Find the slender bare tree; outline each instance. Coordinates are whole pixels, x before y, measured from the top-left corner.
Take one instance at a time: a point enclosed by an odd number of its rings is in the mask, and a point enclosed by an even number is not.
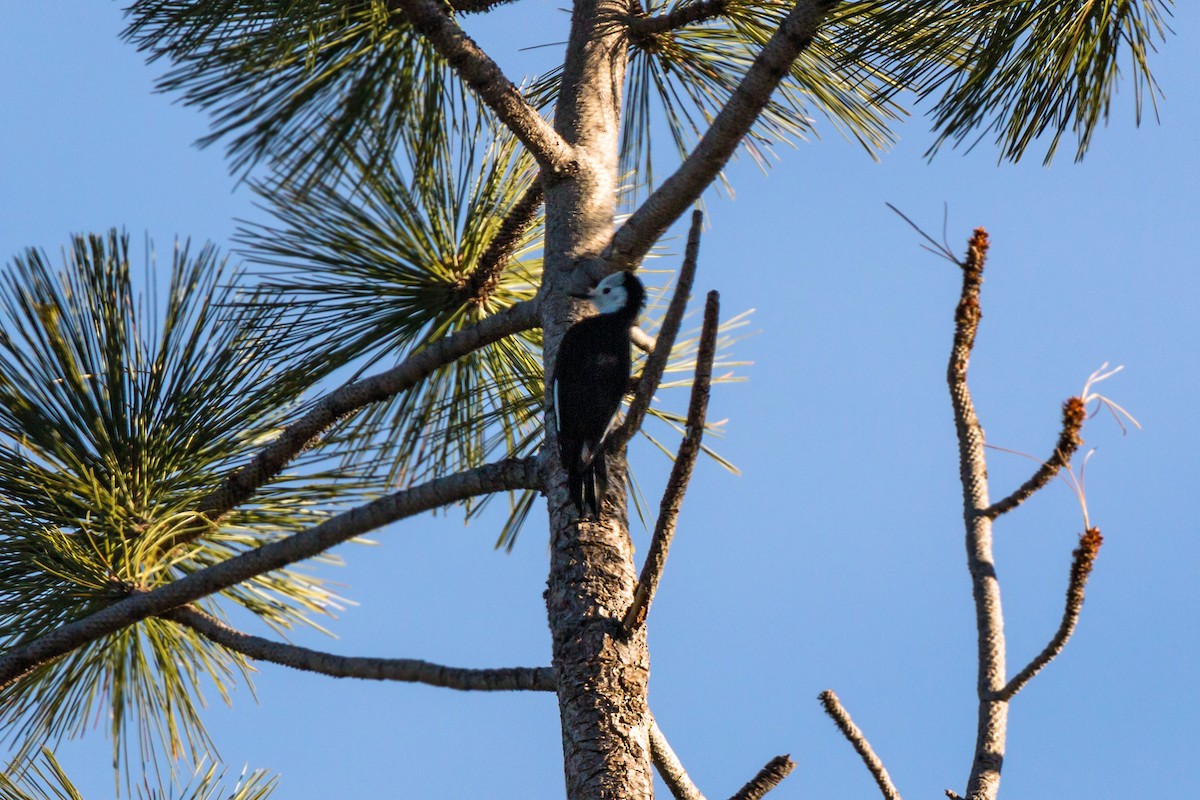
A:
[[[624,423],[608,440],[608,488],[598,520],[578,518],[546,416],[545,382],[566,329],[588,311],[573,296],[613,271],[636,270],[660,237],[699,201],[740,147],[752,155],[805,132],[819,113],[873,150],[887,146],[908,96],[930,104],[939,147],[994,133],[1002,157],[1016,160],[1041,141],[1048,160],[1068,134],[1081,157],[1109,108],[1119,60],[1127,58],[1138,104],[1155,93],[1146,58],[1161,37],[1169,0],[938,0],[934,2],[799,0],[574,1],[562,59],[545,74],[521,86],[463,31],[465,17],[488,13],[506,0],[299,0],[133,0],[126,37],[150,56],[173,63],[162,86],[214,115],[213,139],[227,142],[234,171],[269,175],[255,184],[275,222],[244,230],[241,245],[266,276],[255,282],[227,271],[214,249],[175,252],[170,286],[157,305],[140,303],[130,273],[127,242],[116,234],[76,238],[59,270],[35,250],[9,264],[0,298],[0,721],[23,746],[12,787],[66,780],[44,744],[79,728],[108,702],[115,746],[124,754],[132,718],[142,746],[198,760],[207,747],[195,700],[202,675],[223,689],[260,659],[328,675],[417,682],[466,690],[556,691],[561,718],[566,795],[573,800],[651,798],[655,764],[677,797],[700,797],[647,708],[649,653],[644,629],[700,442],[720,335],[717,294],[709,293],[698,337],[677,337],[699,260],[701,215],[693,213],[686,254],[664,317],[632,337],[643,352]],[[413,660],[340,657],[245,633],[228,625],[224,610],[239,605],[277,630],[307,622],[339,601],[322,581],[290,567],[382,525],[456,503],[472,513],[493,494],[510,493],[514,511],[499,540],[508,545],[543,495],[551,547],[546,603],[554,659],[549,666],[468,670]],[[980,737],[966,792],[972,800],[997,797],[1008,702],[1066,644],[1100,538],[1089,525],[1076,555],[1063,625],[1046,650],[1014,678],[1006,677],[998,589],[991,567],[990,525],[1070,463],[1089,392],[1068,403],[1059,446],[1027,485],[993,505],[983,481],[982,437],[965,384],[987,237],[977,233],[966,261],[950,377],[961,450],[968,546],[980,628]],[[644,567],[639,570],[628,537],[624,447],[649,415],[678,424],[683,434]],[[889,798],[898,796],[885,770],[832,692],[822,700]],[[650,406],[666,368],[694,371],[686,416]],[[782,756],[771,760],[735,797],[761,798],[792,768]],[[664,177],[653,170],[651,134],[666,130],[680,157]],[[257,772],[242,782],[239,797],[263,797],[271,783]],[[190,796],[204,796],[219,776],[211,771]]]

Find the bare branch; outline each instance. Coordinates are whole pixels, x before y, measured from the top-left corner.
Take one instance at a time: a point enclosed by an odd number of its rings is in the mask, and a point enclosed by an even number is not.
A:
[[[984,516],[993,519],[1015,508],[1051,481],[1063,467],[1070,463],[1072,456],[1083,442],[1080,433],[1086,417],[1086,408],[1081,398],[1073,397],[1064,402],[1063,408],[1061,432],[1054,452],[1025,483],[1007,497],[993,504],[980,513]]]
[[[253,577],[311,557],[349,539],[385,524],[468,498],[499,491],[541,488],[542,482],[536,457],[515,460],[505,460],[440,478],[403,490],[350,510],[285,539],[262,546],[152,590],[127,597],[95,613],[61,627],[33,641],[10,649],[0,659],[0,691],[39,665],[45,664],[84,644],[145,619],[192,602]]]
[[[873,777],[886,800],[901,800],[901,796],[894,785],[886,769],[859,728],[857,727],[833,690],[826,690],[818,696],[825,711],[833,720],[839,729],[860,756]]]
[[[560,174],[573,172],[576,167],[572,149],[543,117],[526,100],[518,88],[505,76],[500,68],[460,27],[437,0],[394,0],[394,5],[402,10],[407,21],[430,42],[436,50],[529,150],[545,173]]]
[[[1099,528],[1088,528],[1080,538],[1079,545],[1073,552],[1073,558],[1064,611],[1058,630],[1043,651],[1009,681],[997,698],[1008,702],[1039,672],[1061,652],[1075,629],[1083,604],[1086,584],[1103,541]]]
[[[341,678],[409,682],[468,691],[498,691],[507,690],[554,691],[556,683],[553,668],[510,668],[488,669],[455,668],[414,659],[351,657],[313,650],[244,633],[229,626],[193,606],[187,606],[167,612],[164,617],[189,627],[222,646],[257,660],[266,661],[300,670]]]
[[[1006,736],[1008,703],[996,699],[1005,682],[1005,644],[1000,588],[996,574],[993,551],[992,520],[981,513],[989,507],[984,433],[974,408],[967,382],[968,367],[981,316],[979,300],[983,273],[989,243],[986,231],[978,227],[970,240],[967,257],[962,264],[963,284],[955,316],[956,327],[947,376],[954,411],[963,495],[968,565],[971,576],[977,628],[977,692],[979,699],[977,737],[967,793],[972,800],[994,800],[998,793]]]
[[[464,283],[462,293],[477,305],[485,305],[495,290],[500,276],[510,260],[517,245],[537,218],[537,213],[543,199],[543,188],[539,177],[535,181],[505,216],[499,229],[480,258],[474,270]]]
[[[649,713],[649,737],[652,758],[659,774],[667,785],[675,800],[705,800],[704,796],[692,781],[659,727],[653,715]]]
[[[696,0],[689,3],[679,5],[669,12],[652,16],[635,16],[629,22],[630,40],[636,47],[648,40],[683,27],[723,16],[727,11],[730,0]]]
[[[719,312],[719,294],[712,290],[707,298],[684,437],[678,452],[664,492],[654,533],[634,594],[633,600],[623,619],[622,630],[627,638],[643,625],[662,574],[681,505],[701,445],[709,396],[713,358],[715,354]]]
[[[384,372],[342,386],[315,404],[309,412],[286,428],[245,466],[230,474],[215,491],[201,502],[199,510],[211,520],[216,520],[247,499],[260,487],[273,478],[299,453],[338,420],[374,402],[381,401],[410,388],[439,368],[476,349],[539,324],[536,301],[526,301],[485,318],[475,325],[434,342],[411,354],[396,366]],[[197,528],[171,542],[171,548],[199,536],[202,530]]]
[[[698,198],[724,167],[740,142],[766,106],[779,82],[787,75],[793,61],[810,43],[827,12],[837,4],[837,0],[799,0],[759,54],[695,148],[672,175],[667,178],[626,221],[613,237],[606,254],[610,269],[630,269],[640,261],[652,244]]]
[[[759,800],[778,785],[796,766],[787,754],[775,757],[763,767],[755,777],[732,796],[730,800]]]
[[[653,353],[655,348],[656,340],[639,327],[635,326],[631,331],[631,340],[634,346],[646,353]]]
[[[658,334],[654,341],[653,351],[646,360],[638,387],[622,425],[610,438],[606,448],[617,449],[627,444],[640,427],[653,397],[658,388],[681,324],[692,287],[696,270],[703,214],[698,208],[693,214],[683,261],[671,301],[665,314]]]

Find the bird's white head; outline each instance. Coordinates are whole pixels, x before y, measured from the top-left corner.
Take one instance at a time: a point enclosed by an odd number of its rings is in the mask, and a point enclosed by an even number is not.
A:
[[[643,299],[644,291],[638,278],[631,273],[620,271],[606,277],[591,290],[587,296],[600,314],[604,314],[633,311],[635,315],[640,309]]]

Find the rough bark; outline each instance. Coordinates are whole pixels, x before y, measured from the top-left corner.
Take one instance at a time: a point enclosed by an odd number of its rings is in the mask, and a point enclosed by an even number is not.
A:
[[[618,635],[623,613],[632,600],[636,576],[628,532],[623,488],[624,456],[617,453],[610,462],[610,489],[600,522],[578,523],[568,497],[563,470],[555,468],[547,487],[550,523],[550,575],[546,597],[562,727],[566,794],[572,800],[605,798],[635,800],[654,796],[647,706],[648,654],[644,633],[624,640]],[[566,293],[589,283],[588,266],[595,263],[613,235],[616,196],[619,113],[627,47],[622,19],[628,14],[628,4],[611,0],[579,0],[574,7],[555,128],[575,153],[578,170],[572,175],[545,176],[546,236],[542,306],[547,374],[551,372],[561,336],[579,312]],[[551,430],[547,444],[550,453],[558,452]]]

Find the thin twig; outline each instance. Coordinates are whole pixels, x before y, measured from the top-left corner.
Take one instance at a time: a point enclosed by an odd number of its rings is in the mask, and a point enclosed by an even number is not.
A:
[[[674,173],[655,190],[615,233],[606,253],[610,270],[633,268],[660,236],[703,192],[718,175],[768,103],[779,82],[787,75],[794,60],[811,42],[820,24],[838,0],[799,0],[758,55],[696,146]]]
[[[723,16],[729,8],[729,0],[697,0],[679,5],[669,12],[652,16],[635,16],[629,20],[630,41],[636,46],[642,45],[645,41],[689,25]]]
[[[316,555],[344,541],[397,520],[480,495],[501,491],[541,488],[543,482],[536,457],[505,460],[433,480],[384,497],[332,517],[319,524],[281,540],[254,549],[157,588],[125,598],[93,614],[60,627],[35,640],[7,651],[0,659],[0,691],[34,669],[86,644],[151,616],[159,615],[244,581]]]
[[[967,257],[962,263],[963,283],[955,317],[956,327],[947,376],[954,412],[963,496],[968,564],[971,577],[977,629],[977,694],[979,698],[977,737],[966,795],[974,800],[994,800],[998,793],[1005,746],[1008,704],[995,698],[1005,683],[1005,643],[1000,589],[995,570],[991,519],[981,513],[989,507],[984,433],[975,410],[967,382],[968,367],[981,316],[979,299],[989,241],[985,229],[977,228],[970,240]]]
[[[994,519],[1015,508],[1052,480],[1064,466],[1070,463],[1071,458],[1083,442],[1080,433],[1086,417],[1086,407],[1079,397],[1071,397],[1063,405],[1061,432],[1054,452],[1029,479],[1010,495],[988,507],[981,514],[989,518]]]
[[[451,667],[414,659],[348,657],[297,646],[248,634],[233,628],[193,606],[187,606],[167,612],[164,617],[189,627],[222,646],[256,660],[265,661],[300,670],[341,678],[409,682],[468,691],[502,691],[507,690],[554,691],[556,686],[553,668],[513,668],[479,669]]]
[[[395,0],[394,5],[402,10],[406,20],[431,43],[434,48],[476,93],[479,97],[530,151],[544,172],[557,175],[574,172],[575,166],[573,150],[525,98],[517,87],[503,73],[501,69],[460,27],[437,0]]]
[[[661,730],[654,716],[649,714],[649,737],[652,759],[659,773],[675,800],[705,800],[704,796],[692,781]]]
[[[535,177],[534,182],[504,217],[499,228],[480,257],[475,268],[463,284],[462,293],[477,305],[485,305],[496,289],[500,276],[512,257],[516,247],[537,218],[537,214],[543,199],[543,189],[540,179]]]
[[[484,318],[477,324],[436,341],[411,354],[396,366],[382,373],[355,381],[339,388],[319,401],[300,419],[284,428],[280,435],[260,451],[248,464],[229,475],[216,490],[202,500],[198,510],[211,521],[215,521],[246,500],[260,487],[276,476],[291,460],[338,420],[372,403],[386,399],[410,388],[433,372],[460,357],[506,336],[532,328],[539,324],[536,301],[526,301]],[[199,526],[167,544],[168,549],[196,538],[204,530]]]
[[[881,792],[886,800],[901,800],[901,796],[892,781],[886,769],[859,728],[857,727],[833,690],[826,690],[818,696],[825,710],[845,737],[858,753],[877,784]]]
[[[680,269],[672,298],[662,320],[661,326],[654,343],[653,351],[646,360],[637,390],[622,424],[618,430],[614,431],[606,446],[612,452],[625,445],[639,429],[663,375],[681,324],[694,281],[697,264],[703,213],[698,209],[693,212],[683,263]]]
[[[1058,630],[1043,651],[1015,676],[1011,679],[999,694],[998,699],[1009,701],[1039,672],[1062,651],[1076,627],[1083,604],[1086,584],[1103,541],[1099,528],[1088,528],[1081,536],[1079,545],[1074,551],[1064,611]]]
[[[760,770],[756,776],[731,797],[731,800],[759,800],[778,785],[797,766],[788,755],[780,755],[772,759]]]
[[[710,391],[712,364],[715,353],[719,313],[719,294],[712,290],[707,298],[684,437],[678,452],[663,495],[653,537],[634,594],[633,600],[623,619],[622,628],[627,638],[644,624],[654,594],[661,579],[682,501],[700,449]]]

